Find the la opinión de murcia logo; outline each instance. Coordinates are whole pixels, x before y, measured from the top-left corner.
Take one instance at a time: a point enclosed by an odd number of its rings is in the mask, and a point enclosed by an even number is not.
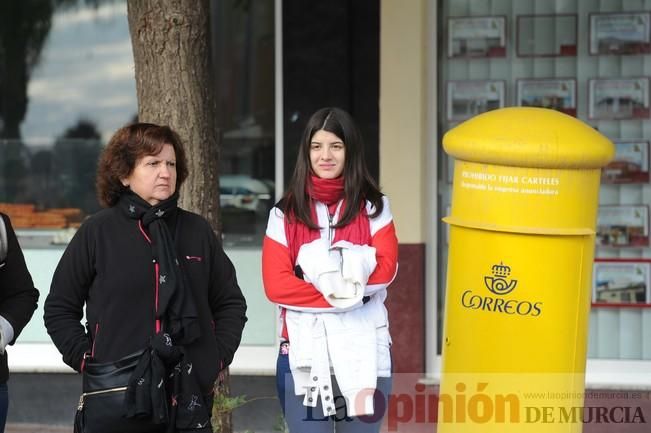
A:
[[[508,281],[508,278],[511,272],[511,268],[507,265],[505,265],[501,261],[499,265],[493,265],[491,269],[493,276],[484,276],[484,282],[489,291],[497,295],[505,295],[514,290],[517,284],[517,280]]]
[[[543,303],[534,301],[513,299],[504,295],[511,294],[518,284],[518,280],[510,278],[513,269],[501,260],[499,264],[494,264],[491,268],[492,275],[484,275],[483,279],[485,287],[493,294],[499,297],[487,296],[475,293],[470,289],[464,291],[461,297],[461,303],[463,307],[473,310],[478,310],[513,315],[537,317],[542,314],[542,307]]]

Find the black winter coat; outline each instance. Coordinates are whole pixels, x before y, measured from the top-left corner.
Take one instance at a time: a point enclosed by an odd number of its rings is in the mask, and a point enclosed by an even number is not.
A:
[[[155,334],[155,272],[150,245],[141,231],[137,220],[130,219],[116,206],[101,211],[84,222],[71,241],[58,264],[44,308],[45,325],[55,345],[63,355],[64,362],[80,372],[84,353],[91,353],[97,362],[113,361],[146,347],[151,336]],[[179,209],[165,221],[175,239],[177,256],[185,274],[198,311],[201,333],[199,339],[186,347],[204,395],[210,393],[220,370],[229,365],[239,344],[246,319],[246,303],[236,279],[235,270],[207,221],[198,215]],[[80,323],[86,305],[86,328]]]
[[[0,270],[0,315],[6,319],[13,327],[14,335],[13,340],[8,344],[13,344],[18,336],[31,318],[37,306],[39,294],[33,283],[31,276],[26,266],[23,254],[18,243],[16,235],[8,217],[4,214],[0,214],[5,223],[7,231],[8,250],[5,265]],[[8,380],[7,352],[0,356],[0,383],[4,383]]]

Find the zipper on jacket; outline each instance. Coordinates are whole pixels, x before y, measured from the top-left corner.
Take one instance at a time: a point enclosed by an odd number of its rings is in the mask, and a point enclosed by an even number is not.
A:
[[[153,261],[155,267],[154,272],[155,270],[155,318],[158,314],[159,289],[159,264],[155,258]],[[146,233],[143,226],[141,220],[138,220],[138,226],[142,234],[149,244],[152,244],[152,241]],[[155,321],[155,333],[159,333],[162,328],[161,320],[156,318]]]
[[[82,410],[84,406],[85,401],[85,397],[90,396],[116,392],[124,391],[128,390],[126,386],[122,387],[118,387],[95,391],[83,393],[81,394],[78,406],[78,410]]]
[[[326,210],[328,217],[329,224],[328,225],[328,238],[329,244],[331,247],[332,243],[332,230],[333,232],[332,225],[334,215],[331,215],[329,210],[326,205]]]
[[[333,223],[334,219],[340,212],[343,201],[340,200],[333,214],[330,213],[330,209],[328,205],[324,203],[325,208],[329,223],[328,224],[328,236],[329,246],[331,246],[334,239],[334,232]]]
[[[160,275],[159,271],[160,271],[158,261],[155,264],[155,317],[159,316],[158,315],[159,297],[159,281]],[[157,335],[161,330],[161,323],[160,319],[156,318],[155,321],[155,331]]]

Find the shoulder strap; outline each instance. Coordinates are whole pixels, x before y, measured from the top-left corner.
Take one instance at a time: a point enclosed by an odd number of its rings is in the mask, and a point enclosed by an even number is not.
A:
[[[0,268],[4,266],[7,254],[8,248],[8,240],[6,226],[4,219],[0,214]]]

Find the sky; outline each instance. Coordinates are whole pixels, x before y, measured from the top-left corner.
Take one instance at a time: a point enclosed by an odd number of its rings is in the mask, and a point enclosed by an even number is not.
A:
[[[105,142],[116,129],[130,121],[137,112],[137,102],[132,52],[128,26],[126,0],[104,3],[97,8],[73,8],[55,13],[49,35],[41,54],[40,62],[33,72],[28,87],[29,106],[26,116],[21,126],[22,136],[28,145],[47,145],[82,118],[95,122]]]

